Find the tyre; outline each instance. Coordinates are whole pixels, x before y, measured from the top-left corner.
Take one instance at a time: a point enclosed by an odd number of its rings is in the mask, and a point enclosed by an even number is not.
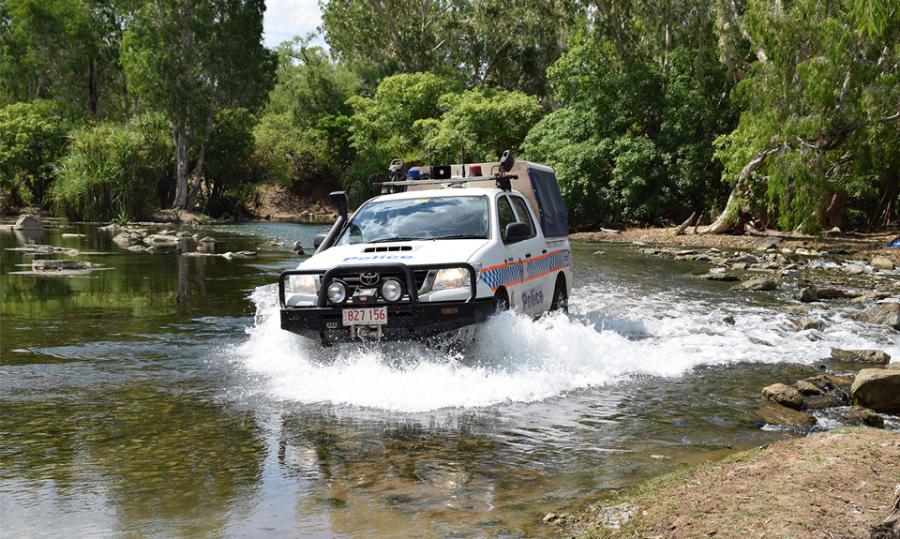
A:
[[[510,306],[508,295],[505,289],[500,288],[495,294],[496,308],[495,313],[498,313],[509,310]]]
[[[564,313],[568,313],[568,295],[564,279],[560,277],[557,279],[552,300],[551,302],[550,311],[561,311]]]

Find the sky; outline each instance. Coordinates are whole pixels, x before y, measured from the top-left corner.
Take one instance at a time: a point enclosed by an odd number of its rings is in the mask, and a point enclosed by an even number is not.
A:
[[[282,42],[296,36],[314,32],[321,23],[321,12],[317,0],[266,0],[266,9],[263,22],[264,42],[267,47],[273,48]],[[321,44],[322,40],[320,38],[314,41]]]

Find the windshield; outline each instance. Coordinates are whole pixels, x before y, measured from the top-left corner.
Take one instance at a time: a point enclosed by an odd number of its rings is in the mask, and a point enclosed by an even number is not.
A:
[[[488,202],[485,196],[454,196],[446,197],[374,201],[362,206],[353,217],[337,243],[341,245],[397,240],[461,239],[468,238],[486,239],[488,235]]]

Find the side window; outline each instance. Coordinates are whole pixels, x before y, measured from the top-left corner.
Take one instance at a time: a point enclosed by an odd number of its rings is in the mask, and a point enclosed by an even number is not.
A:
[[[501,237],[503,241],[506,241],[506,229],[507,225],[516,222],[516,218],[508,199],[506,196],[502,196],[497,199],[497,205],[499,225]]]
[[[535,226],[530,213],[524,200],[517,196],[513,197],[510,197],[517,213],[519,217],[518,221],[523,222],[528,225],[531,233],[530,237],[535,237]]]

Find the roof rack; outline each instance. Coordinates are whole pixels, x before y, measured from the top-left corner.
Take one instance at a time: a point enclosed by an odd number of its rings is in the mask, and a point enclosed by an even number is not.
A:
[[[480,176],[458,177],[443,179],[413,180],[408,180],[384,182],[375,183],[375,185],[388,188],[395,187],[436,185],[447,186],[455,186],[465,183],[483,181],[496,181],[499,189],[510,190],[510,180],[519,178],[517,175],[498,175],[492,176]]]

